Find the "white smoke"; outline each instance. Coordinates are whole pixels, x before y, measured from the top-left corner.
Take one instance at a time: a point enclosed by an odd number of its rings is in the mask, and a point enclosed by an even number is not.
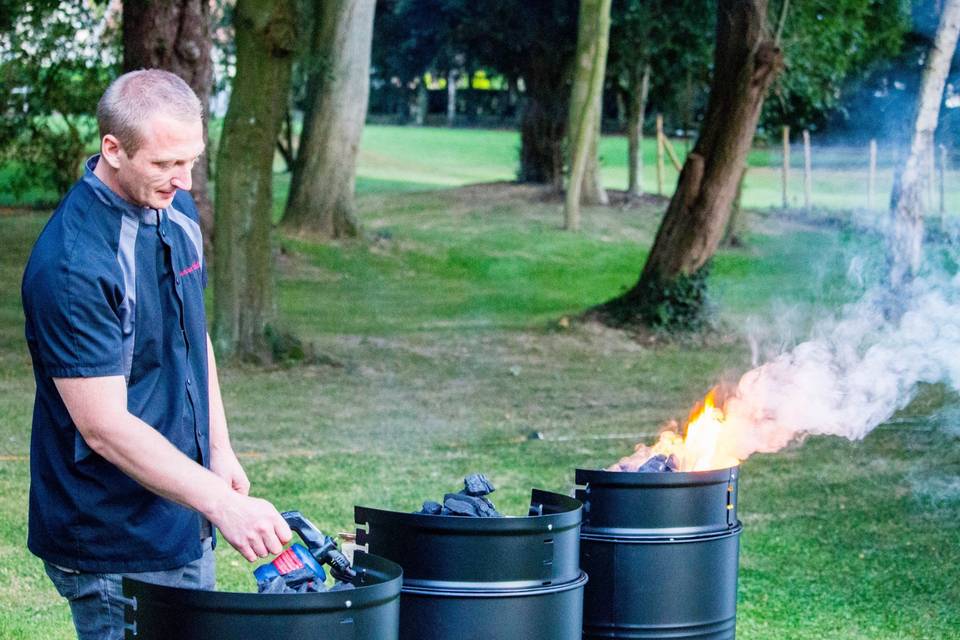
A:
[[[726,430],[734,432],[726,440],[733,455],[741,460],[756,452],[772,452],[805,435],[835,435],[859,440],[910,402],[920,383],[947,383],[960,392],[960,275],[950,278],[918,279],[894,301],[887,289],[870,290],[860,301],[846,307],[837,319],[820,323],[812,339],[801,343],[767,363],[744,374],[724,404]]]

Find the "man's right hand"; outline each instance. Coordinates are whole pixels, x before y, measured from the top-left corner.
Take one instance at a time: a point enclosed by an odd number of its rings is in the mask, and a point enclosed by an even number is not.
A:
[[[227,542],[250,562],[269,556],[281,553],[285,544],[292,538],[292,532],[284,519],[272,504],[265,500],[230,491],[206,517],[217,527]]]

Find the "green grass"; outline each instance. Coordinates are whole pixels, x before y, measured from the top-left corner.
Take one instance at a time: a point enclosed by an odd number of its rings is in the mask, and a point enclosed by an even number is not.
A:
[[[364,130],[358,162],[357,189],[358,194],[432,190],[483,182],[514,180],[517,172],[520,137],[517,131],[369,125]],[[812,160],[812,208],[838,211],[860,209],[866,218],[880,219],[886,209],[893,182],[894,154],[881,140],[873,205],[868,208],[868,149],[847,146],[814,146]],[[757,209],[781,208],[782,201],[781,149],[776,147],[756,147],[748,157],[749,167],[743,197],[744,206]],[[627,183],[627,139],[621,135],[606,135],[600,145],[602,181],[607,188],[624,190]],[[792,146],[788,201],[792,208],[804,207],[802,146],[795,141]],[[35,206],[57,200],[50,190],[34,189],[17,198],[7,190],[0,188],[0,207]],[[644,139],[642,183],[647,192],[657,192],[655,140],[648,134]],[[960,171],[949,170],[945,189],[947,214],[953,216],[960,210]],[[667,196],[673,192],[679,174],[666,156],[664,160],[663,191]],[[276,194],[275,209],[279,217],[285,202],[285,176],[278,175],[279,187]],[[210,126],[211,143],[207,153],[215,154],[222,121],[216,119]],[[682,163],[690,141],[673,140],[673,145]],[[0,165],[0,185],[4,184],[13,168]],[[939,195],[933,194],[931,215],[938,216]],[[283,165],[278,156],[274,165],[279,173]],[[92,153],[96,148],[95,140],[90,147]]]
[[[791,223],[766,215],[751,215],[748,247],[720,252],[709,283],[720,310],[721,332],[704,340],[655,344],[588,324],[562,329],[557,322],[615,294],[635,281],[663,209],[653,199],[634,209],[586,209],[582,234],[562,233],[560,202],[531,187],[507,186],[442,189],[459,181],[500,179],[494,168],[510,159],[511,134],[499,132],[445,132],[381,127],[368,129],[384,158],[362,157],[359,212],[370,240],[323,245],[287,237],[278,238],[278,301],[282,322],[344,365],[268,369],[227,365],[221,373],[233,440],[253,482],[253,491],[285,509],[300,508],[327,532],[349,531],[355,503],[409,510],[454,488],[469,471],[484,471],[498,484],[494,502],[507,513],[523,513],[531,486],[569,492],[575,467],[605,466],[653,435],[668,418],[679,418],[715,382],[750,368],[750,351],[740,327],[752,326],[775,334],[788,328],[802,335],[809,323],[856,295],[844,277],[850,256],[874,255],[877,241],[859,234]],[[960,585],[954,568],[960,564],[960,399],[938,386],[927,387],[906,411],[859,442],[814,437],[776,454],[755,455],[744,464],[740,494],[742,538],[738,625],[739,639],[960,639]],[[23,338],[18,283],[30,245],[45,221],[45,213],[0,215],[0,585],[0,638],[59,639],[72,637],[68,610],[25,547],[32,374]],[[218,550],[220,587],[251,592],[251,567],[224,544]],[[471,134],[491,141],[468,163],[453,151],[469,143]],[[527,440],[531,431],[542,432],[544,440]]]

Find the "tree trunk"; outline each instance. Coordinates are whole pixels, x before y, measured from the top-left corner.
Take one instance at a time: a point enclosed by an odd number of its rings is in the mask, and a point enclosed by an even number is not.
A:
[[[646,63],[642,65],[637,64],[630,75],[628,119],[628,196],[638,197],[643,194],[642,180],[643,164],[643,130],[651,70],[651,65]]]
[[[203,136],[207,151],[200,162],[193,166],[191,192],[199,211],[205,240],[209,245],[213,237],[213,211],[208,189],[209,158],[214,152],[208,145],[209,105],[213,82],[211,52],[212,48],[210,2],[206,0],[153,0],[149,2],[124,2],[122,8],[123,72],[146,68],[158,68],[172,72],[184,79],[197,95],[204,109]]]
[[[594,310],[597,317],[613,324],[640,324],[673,328],[695,328],[702,322],[705,296],[706,265],[715,252],[726,228],[730,209],[756,128],[766,91],[782,67],[782,54],[767,30],[767,0],[719,0],[713,77],[706,115],[700,138],[687,158],[674,193],[638,282],[629,291]]]
[[[570,119],[568,127],[570,158],[570,172],[565,201],[565,228],[574,231],[579,229],[582,192],[588,191],[584,184],[587,180],[591,163],[597,165],[597,152],[599,136],[599,109],[601,104],[609,35],[611,0],[581,0],[578,24],[578,36],[573,83],[570,101]],[[589,191],[595,191],[599,173],[598,168],[594,168]]]
[[[451,70],[447,76],[447,126],[453,128],[456,123],[456,117],[457,107],[456,103],[457,93],[457,82],[460,74],[455,70]]]
[[[960,25],[960,0],[947,0],[944,5],[934,43],[926,61],[922,76],[913,135],[909,154],[897,175],[891,197],[891,208],[893,220],[893,231],[891,241],[891,282],[894,287],[899,287],[917,273],[922,261],[922,245],[924,232],[923,209],[923,176],[924,162],[931,155],[945,83],[956,47]]]
[[[216,219],[217,229],[214,278],[214,344],[222,355],[264,360],[271,356],[265,332],[273,313],[273,282],[271,246],[273,161],[276,141],[286,109],[294,50],[296,21],[293,0],[238,0],[235,12],[237,70],[218,156],[218,178],[216,182]]]
[[[748,167],[744,165],[738,183],[735,197],[731,207],[731,211],[724,236],[721,242],[721,246],[734,248],[744,246],[743,236],[744,228],[742,204],[742,197],[745,180],[747,173]]]
[[[295,151],[292,114],[292,109],[288,106],[285,111],[280,133],[277,139],[277,149],[284,161],[287,173],[292,172],[295,158]]]
[[[415,124],[418,126],[424,126],[429,106],[429,95],[422,74],[417,85],[415,104]]]
[[[602,88],[597,97],[598,103],[595,107],[595,121],[588,154],[587,163],[582,185],[581,204],[597,206],[607,206],[609,202],[609,197],[603,186],[602,179],[599,148],[602,134],[601,126],[602,122]]]
[[[543,56],[529,56],[529,65],[523,76],[525,87],[521,125],[520,167],[518,177],[519,182],[550,184],[559,192],[563,190],[563,151],[566,120],[570,93],[566,83],[567,73],[565,65],[558,64],[556,60]]]
[[[622,131],[626,128],[628,119],[627,113],[628,109],[624,92],[621,90],[617,90],[616,95],[616,103],[617,123],[618,131]]]
[[[311,50],[316,58],[325,61],[324,68],[313,72],[308,79],[308,108],[304,115],[304,128],[295,165],[291,188],[283,222],[286,227],[298,231],[310,231],[332,238],[356,236],[359,232],[354,201],[357,156],[366,115],[369,93],[369,75],[375,0],[331,0],[321,4],[324,13],[317,20],[317,26],[311,39]]]

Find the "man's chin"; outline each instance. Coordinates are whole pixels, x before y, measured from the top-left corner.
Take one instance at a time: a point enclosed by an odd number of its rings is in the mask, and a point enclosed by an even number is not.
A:
[[[157,192],[148,204],[149,207],[159,209],[169,207],[172,203],[176,194],[176,190],[167,194]]]

